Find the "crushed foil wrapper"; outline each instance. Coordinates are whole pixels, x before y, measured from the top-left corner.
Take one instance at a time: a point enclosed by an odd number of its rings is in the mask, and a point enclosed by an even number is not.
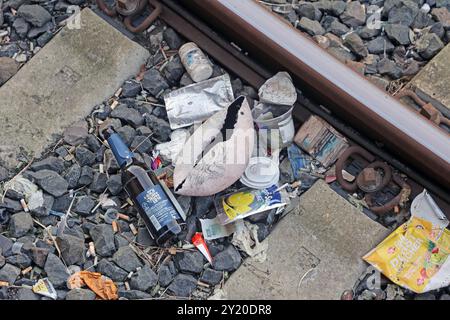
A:
[[[165,105],[171,129],[173,130],[184,127],[203,122],[217,112],[225,109],[234,101],[234,97],[229,75],[224,73],[224,75],[187,86],[171,92],[164,96]]]

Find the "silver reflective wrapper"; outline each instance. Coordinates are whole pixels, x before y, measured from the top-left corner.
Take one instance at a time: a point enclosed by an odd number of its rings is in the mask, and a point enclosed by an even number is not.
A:
[[[175,90],[164,96],[165,105],[171,129],[173,130],[202,122],[210,117],[218,111],[225,109],[234,101],[234,97],[230,80],[229,74],[210,79]]]

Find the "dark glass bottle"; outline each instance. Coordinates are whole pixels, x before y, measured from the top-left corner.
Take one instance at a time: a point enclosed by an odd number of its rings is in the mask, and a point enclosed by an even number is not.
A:
[[[112,128],[107,128],[102,132],[110,147],[121,169],[122,175],[122,180],[125,181],[124,188],[132,200],[144,221],[147,228],[150,234],[156,241],[158,245],[162,245],[181,232],[182,215],[185,216],[175,198],[170,191],[156,176],[152,171],[147,171],[143,168],[142,164],[138,162],[132,153],[122,140],[117,132]]]

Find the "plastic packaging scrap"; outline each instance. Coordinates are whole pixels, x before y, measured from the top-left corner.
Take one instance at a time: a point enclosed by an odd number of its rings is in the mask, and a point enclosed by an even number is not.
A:
[[[276,75],[266,81],[260,88],[258,92],[259,97],[261,102],[272,104],[283,105],[287,105],[292,106],[296,102],[297,98],[297,93],[290,76],[287,72],[278,72]]]
[[[170,126],[172,130],[192,125],[192,124],[199,123],[207,119],[217,112],[226,109],[234,99],[230,78],[228,74],[224,75],[194,84],[173,91],[164,96],[167,114],[169,120]]]
[[[314,171],[317,171],[321,172],[325,170],[321,167],[314,166],[314,159],[299,148],[293,144],[287,148],[288,156],[293,172],[294,177],[296,180],[301,182],[301,189],[309,189],[319,177],[317,176],[320,174]]]
[[[196,232],[192,239],[192,242],[194,245],[203,255],[208,261],[210,263],[212,263],[212,257],[205,241],[201,232]]]
[[[215,194],[229,187],[241,177],[246,168],[253,150],[255,133],[249,105],[247,99],[241,95],[226,109],[216,113],[196,129],[185,144],[175,163],[174,176],[174,189],[177,194],[192,196],[207,196]],[[224,141],[224,132],[228,138]]]
[[[18,192],[24,196],[27,203],[28,209],[33,210],[43,206],[44,202],[43,193],[38,187],[38,186],[27,179],[21,176],[17,176],[17,177],[11,180],[5,184],[5,190],[9,189]]]
[[[113,281],[107,277],[99,273],[87,271],[81,271],[75,273],[71,275],[67,281],[67,285],[69,289],[81,288],[85,285],[97,295],[97,297],[103,300],[118,300],[118,291],[117,287]]]
[[[159,152],[159,154],[163,159],[167,161],[176,162],[177,157],[183,148],[184,145],[189,137],[189,132],[185,129],[178,129],[174,131],[170,135],[171,141],[155,145],[155,151]]]
[[[247,188],[242,189],[234,193],[230,193],[217,198],[215,201],[215,206],[217,211],[217,215],[221,223],[222,224],[226,224],[239,219],[242,219],[251,215],[269,210],[275,208],[281,207],[286,205],[285,197],[282,196],[282,192],[278,189],[276,185],[270,187],[265,189],[259,190]]]
[[[324,120],[316,116],[311,116],[301,127],[294,137],[294,142],[305,151],[321,163],[325,167],[331,166],[349,146],[347,140]]]
[[[215,219],[200,219],[201,226],[203,235],[206,240],[214,240],[220,238],[227,237],[234,233],[242,227],[242,220],[238,220],[234,222],[229,223],[225,225],[222,225],[218,217],[213,218]]]
[[[57,293],[52,284],[48,279],[49,278],[43,278],[45,279],[40,279],[36,284],[32,286],[32,291],[37,294],[47,297],[52,298],[50,299],[56,300],[57,298]]]
[[[244,227],[233,234],[232,244],[236,246],[240,249],[245,252],[251,257],[258,262],[262,263],[266,260],[267,256],[268,242],[259,242],[258,237],[258,225],[254,224],[244,221]]]
[[[278,183],[280,175],[279,167],[277,163],[271,159],[267,157],[254,157],[250,159],[249,163],[242,176],[240,180],[243,184],[251,188],[258,189],[264,189],[269,187]]]
[[[445,287],[450,285],[450,231],[446,228],[448,221],[425,190],[413,202],[411,212],[411,219],[398,228],[369,253],[362,258],[375,267],[393,282],[417,293],[421,293]]]

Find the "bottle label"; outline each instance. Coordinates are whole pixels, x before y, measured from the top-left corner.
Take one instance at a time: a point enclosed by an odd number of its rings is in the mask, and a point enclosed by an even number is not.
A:
[[[136,199],[139,204],[150,220],[157,231],[168,224],[173,220],[176,220],[180,218],[176,210],[168,198],[160,185],[157,185],[153,187],[144,191],[138,195]]]

